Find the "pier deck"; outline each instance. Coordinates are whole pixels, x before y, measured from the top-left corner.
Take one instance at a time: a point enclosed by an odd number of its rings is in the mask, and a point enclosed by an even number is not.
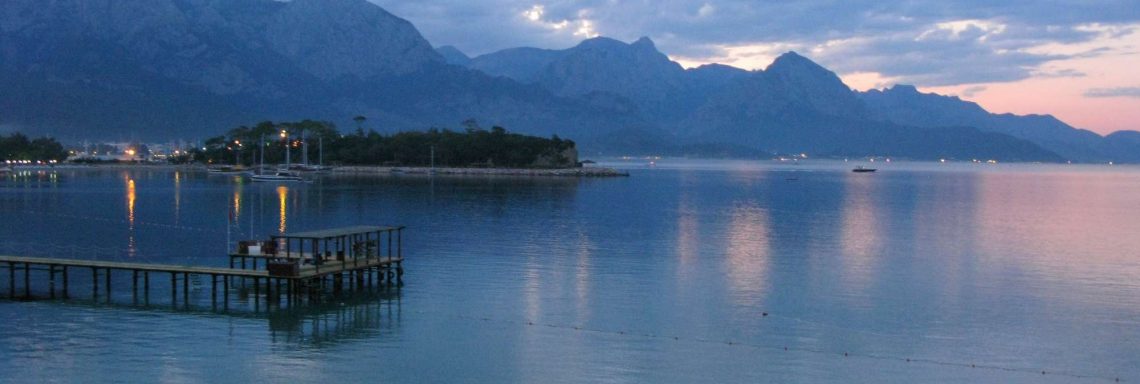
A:
[[[264,282],[265,292],[284,293],[291,301],[304,291],[331,285],[334,291],[340,291],[344,287],[358,287],[371,286],[374,281],[402,284],[403,260],[401,233],[404,227],[357,226],[345,228],[272,236],[268,242],[247,242],[247,244],[263,244],[273,248],[268,254],[250,254],[241,250],[230,255],[230,267],[222,267],[42,257],[8,256],[0,255],[0,269],[7,269],[8,296],[13,299],[17,298],[17,272],[22,271],[23,298],[32,299],[33,280],[46,276],[49,298],[56,299],[56,288],[61,285],[63,298],[69,298],[69,272],[75,269],[90,270],[93,300],[99,297],[101,280],[107,301],[111,300],[112,276],[126,271],[131,274],[131,289],[137,299],[141,288],[144,300],[149,301],[151,273],[169,274],[171,282],[171,304],[177,304],[180,290],[185,304],[189,302],[190,282],[193,277],[208,277],[212,288],[211,303],[217,303],[220,282],[223,302],[228,305],[230,283],[235,280],[253,288],[256,298]],[[247,269],[246,258],[254,259],[253,268]],[[264,268],[259,269],[257,263],[259,259],[264,261]],[[235,259],[241,259],[240,268],[236,268]],[[32,274],[33,270],[47,273]],[[385,253],[380,245],[386,245]]]
[[[300,273],[295,276],[270,276],[267,270],[244,269],[216,267],[147,263],[109,261],[94,260],[12,256],[0,255],[0,269],[5,264],[12,266],[19,264],[47,267],[68,267],[91,268],[103,270],[124,270],[144,272],[209,275],[251,278],[265,278],[269,277],[291,279],[310,279],[320,277],[327,274],[348,272],[359,268],[380,267],[401,263],[404,259],[400,258],[368,259],[344,261],[327,261],[320,265],[307,265],[300,268]]]

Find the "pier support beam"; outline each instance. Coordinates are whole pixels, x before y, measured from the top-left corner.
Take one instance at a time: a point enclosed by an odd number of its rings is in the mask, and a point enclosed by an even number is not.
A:
[[[8,265],[9,273],[10,289],[9,291],[10,299],[15,299],[16,284],[15,281],[15,263],[9,261]]]
[[[171,288],[172,300],[171,305],[176,307],[177,303],[177,273],[171,272]]]
[[[27,263],[24,263],[24,268],[25,290],[25,299],[31,299],[30,280],[30,270],[31,264]]]
[[[132,298],[134,303],[137,304],[138,298],[138,285],[139,271],[135,269],[132,273]]]
[[[184,305],[188,307],[189,305],[189,273],[183,273],[183,291]]]
[[[49,298],[53,300],[56,298],[55,291],[56,281],[55,277],[56,277],[55,265],[49,265]]]

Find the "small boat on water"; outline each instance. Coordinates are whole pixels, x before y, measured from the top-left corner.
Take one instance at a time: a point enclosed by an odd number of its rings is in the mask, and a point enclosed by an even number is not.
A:
[[[288,171],[278,171],[268,174],[256,174],[249,177],[254,181],[271,182],[303,182],[304,180],[302,177]]]
[[[878,169],[872,168],[867,168],[863,166],[856,166],[852,171],[852,172],[859,173],[865,173],[874,172]]]

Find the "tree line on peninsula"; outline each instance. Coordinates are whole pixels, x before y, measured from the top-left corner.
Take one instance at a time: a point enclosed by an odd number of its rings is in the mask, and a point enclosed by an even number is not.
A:
[[[252,126],[236,127],[221,135],[207,139],[202,146],[177,160],[181,162],[192,161],[210,164],[232,164],[252,166],[263,162],[267,164],[300,163],[335,165],[426,166],[455,167],[556,168],[577,166],[577,151],[574,141],[560,138],[556,135],[547,138],[511,133],[502,127],[494,126],[488,130],[481,127],[473,118],[462,122],[462,131],[434,128],[423,131],[408,131],[386,134],[362,128],[366,117],[358,116],[353,120],[357,123],[356,131],[346,134],[340,133],[332,122],[305,120],[293,122],[264,121]]]

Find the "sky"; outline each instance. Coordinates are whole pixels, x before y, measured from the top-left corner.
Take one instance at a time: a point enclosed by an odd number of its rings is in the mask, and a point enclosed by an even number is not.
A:
[[[902,84],[916,85],[921,91],[957,96],[978,103],[993,113],[1051,114],[1076,127],[1106,134],[1119,130],[1140,130],[1140,0],[976,0],[956,1],[934,0],[815,0],[781,1],[731,0],[722,1],[644,0],[525,1],[505,0],[421,0],[417,1],[369,0],[412,22],[434,46],[451,45],[473,57],[503,49],[523,46],[552,49],[567,49],[587,38],[603,36],[629,42],[644,36],[651,38],[661,51],[687,68],[716,62],[752,70],[763,70],[778,54],[793,50],[836,72],[852,89],[863,90]]]

